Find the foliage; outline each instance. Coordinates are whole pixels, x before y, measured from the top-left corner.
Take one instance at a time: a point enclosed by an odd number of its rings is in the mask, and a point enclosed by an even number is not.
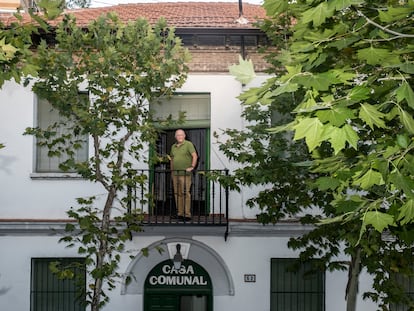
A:
[[[19,84],[22,77],[31,75],[33,77],[37,76],[37,68],[32,61],[32,49],[34,45],[33,37],[38,36],[40,32],[48,33],[50,29],[48,22],[53,20],[61,14],[62,10],[61,3],[57,1],[42,0],[37,3],[38,7],[43,15],[39,15],[30,11],[29,14],[33,22],[29,23],[25,22],[22,13],[18,12],[14,14],[14,21],[9,24],[4,25],[0,19],[0,66],[2,70],[0,72],[0,88],[3,86],[4,82],[13,79]]]
[[[16,14],[18,20],[11,25],[10,24],[10,29],[5,29],[5,26],[0,22],[0,65],[1,69],[0,74],[0,89],[5,81],[13,79],[17,82],[20,82],[22,73],[26,75],[36,75],[36,68],[31,64],[29,60],[32,54],[30,48],[32,44],[32,34],[37,32],[37,28],[33,25],[25,25],[21,22],[22,18],[21,15]]]
[[[281,219],[295,216],[310,206],[323,204],[326,195],[316,189],[308,190],[308,182],[314,178],[307,168],[296,164],[310,159],[307,154],[304,142],[292,143],[291,135],[283,133],[272,134],[268,130],[271,126],[284,123],[293,119],[288,112],[292,109],[292,96],[285,96],[277,102],[262,100],[258,104],[252,94],[258,91],[255,87],[241,95],[240,99],[244,100],[244,109],[242,115],[250,124],[243,130],[228,129],[221,133],[230,138],[220,143],[220,149],[228,158],[241,164],[240,168],[235,169],[229,177],[228,184],[232,189],[241,190],[240,186],[246,186],[261,185],[261,190],[257,197],[253,197],[247,201],[247,205],[251,207],[257,206],[261,211],[257,219],[263,223],[274,223]],[[217,134],[216,138],[220,139],[221,135]],[[274,176],[278,176],[277,181]]]
[[[76,8],[85,8],[90,7],[91,3],[91,0],[69,0],[67,1],[66,2],[66,7],[71,9]]]
[[[105,196],[77,199],[80,207],[69,210],[68,214],[76,223],[67,225],[68,236],[61,239],[71,246],[79,246],[78,252],[85,257],[87,267],[93,282],[88,285],[88,302],[93,310],[99,310],[109,299],[104,289],[114,289],[118,275],[117,269],[120,258],[119,252],[123,251],[126,239],[130,238],[133,231],[139,231],[140,213],[127,213],[130,196],[127,190],[131,186],[148,182],[146,176],[131,173],[138,163],[147,161],[145,148],[156,140],[158,132],[152,123],[148,104],[161,96],[167,96],[184,83],[186,76],[187,52],[175,36],[173,29],[168,28],[164,20],[159,20],[154,26],[141,19],[123,25],[115,14],[108,14],[92,22],[86,30],[78,27],[74,18],[66,14],[56,28],[53,45],[41,40],[32,61],[38,70],[38,78],[33,81],[33,90],[39,96],[49,101],[66,120],[46,128],[27,128],[26,134],[35,135],[38,144],[49,147],[49,156],[66,156],[67,160],[60,165],[62,171],[73,170],[89,181],[99,183],[105,191]],[[93,153],[86,162],[75,161],[75,152],[84,142],[88,136]],[[70,128],[70,131],[59,131],[63,127]],[[89,96],[89,100],[85,102],[85,91]],[[29,83],[33,79],[29,76],[25,82]]]
[[[248,84],[255,76],[255,74],[252,61],[250,60],[244,60],[239,54],[239,64],[230,66],[229,69],[230,73],[235,76],[237,80],[244,84]]]
[[[258,102],[264,105],[279,105],[288,94],[294,98],[293,121],[282,126],[275,127],[270,131],[278,135],[287,130],[292,131],[294,141],[304,141],[312,158],[310,162],[303,163],[316,178],[311,185],[333,198],[323,205],[325,220],[310,215],[301,219],[304,223],[317,223],[315,230],[300,238],[291,240],[290,247],[302,249],[303,258],[321,257],[328,269],[342,269],[349,265],[351,276],[353,268],[358,268],[354,276],[358,276],[360,267],[364,267],[374,275],[374,293],[366,293],[384,309],[389,301],[399,301],[402,296],[392,279],[393,272],[413,275],[412,267],[405,265],[401,269],[393,270],[394,265],[387,265],[390,257],[396,262],[403,263],[412,256],[413,228],[414,149],[414,95],[413,88],[414,58],[414,31],[413,24],[414,0],[379,0],[284,1],[265,0],[264,6],[270,19],[264,24],[271,38],[275,38],[275,31],[282,28],[285,41],[277,55],[270,55],[270,63],[274,65],[277,76],[259,88],[247,91],[240,97],[245,104]],[[335,261],[341,245],[345,245],[345,253],[350,255],[351,261],[339,263]],[[353,295],[357,284],[355,279],[350,278],[348,285],[353,284]],[[269,222],[277,222],[280,211]],[[266,205],[272,210],[273,203],[271,199]],[[254,179],[254,183],[261,184],[260,180]],[[277,174],[277,179],[287,177]]]

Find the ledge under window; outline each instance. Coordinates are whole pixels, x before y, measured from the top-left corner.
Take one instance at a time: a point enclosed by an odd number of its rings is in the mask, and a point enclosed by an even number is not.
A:
[[[63,173],[65,172],[60,173],[56,172],[55,173],[51,172],[44,172],[40,173],[31,173],[30,176],[31,179],[77,179],[84,179],[82,176],[77,173]]]

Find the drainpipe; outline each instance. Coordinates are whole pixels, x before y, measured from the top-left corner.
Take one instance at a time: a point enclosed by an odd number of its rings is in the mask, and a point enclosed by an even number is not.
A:
[[[238,1],[239,5],[239,20],[243,15],[243,7],[242,0],[240,0]]]
[[[243,25],[248,24],[249,22],[243,15],[243,7],[242,0],[238,0],[239,8],[239,16],[236,22]],[[245,44],[244,35],[241,35],[241,55],[244,60],[246,59]]]

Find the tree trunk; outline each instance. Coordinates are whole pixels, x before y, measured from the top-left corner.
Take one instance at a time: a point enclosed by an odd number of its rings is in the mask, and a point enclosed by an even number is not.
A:
[[[102,271],[105,264],[105,259],[108,253],[108,237],[110,225],[110,217],[112,208],[116,195],[116,189],[113,185],[108,193],[107,199],[105,205],[102,215],[101,228],[101,232],[104,236],[104,238],[99,238],[99,249],[96,255],[96,263],[95,267],[96,271]],[[103,283],[103,278],[98,275],[95,279],[91,304],[91,311],[99,311],[100,307]]]
[[[351,262],[349,268],[348,278],[348,282],[346,291],[347,311],[356,311],[356,306],[358,290],[359,281],[360,267],[361,251],[359,247],[357,247],[355,254],[351,256]]]

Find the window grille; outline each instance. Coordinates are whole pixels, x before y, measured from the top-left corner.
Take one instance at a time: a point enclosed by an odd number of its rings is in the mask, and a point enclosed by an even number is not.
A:
[[[409,277],[401,274],[396,273],[391,275],[392,278],[399,284],[400,284],[404,291],[406,295],[410,297],[413,302],[414,300],[414,279],[413,277]],[[403,303],[391,303],[390,306],[390,311],[402,311],[411,310],[408,305],[407,305]]]
[[[325,311],[325,272],[312,270],[312,263],[302,263],[299,270],[293,270],[292,266],[295,260],[291,258],[272,258],[271,263],[271,311]]]
[[[84,259],[80,258],[33,258],[31,266],[31,311],[85,311],[85,297],[86,273],[84,263]],[[73,277],[61,279],[56,274],[51,272],[50,265],[54,262],[59,262],[60,266],[73,271]]]

